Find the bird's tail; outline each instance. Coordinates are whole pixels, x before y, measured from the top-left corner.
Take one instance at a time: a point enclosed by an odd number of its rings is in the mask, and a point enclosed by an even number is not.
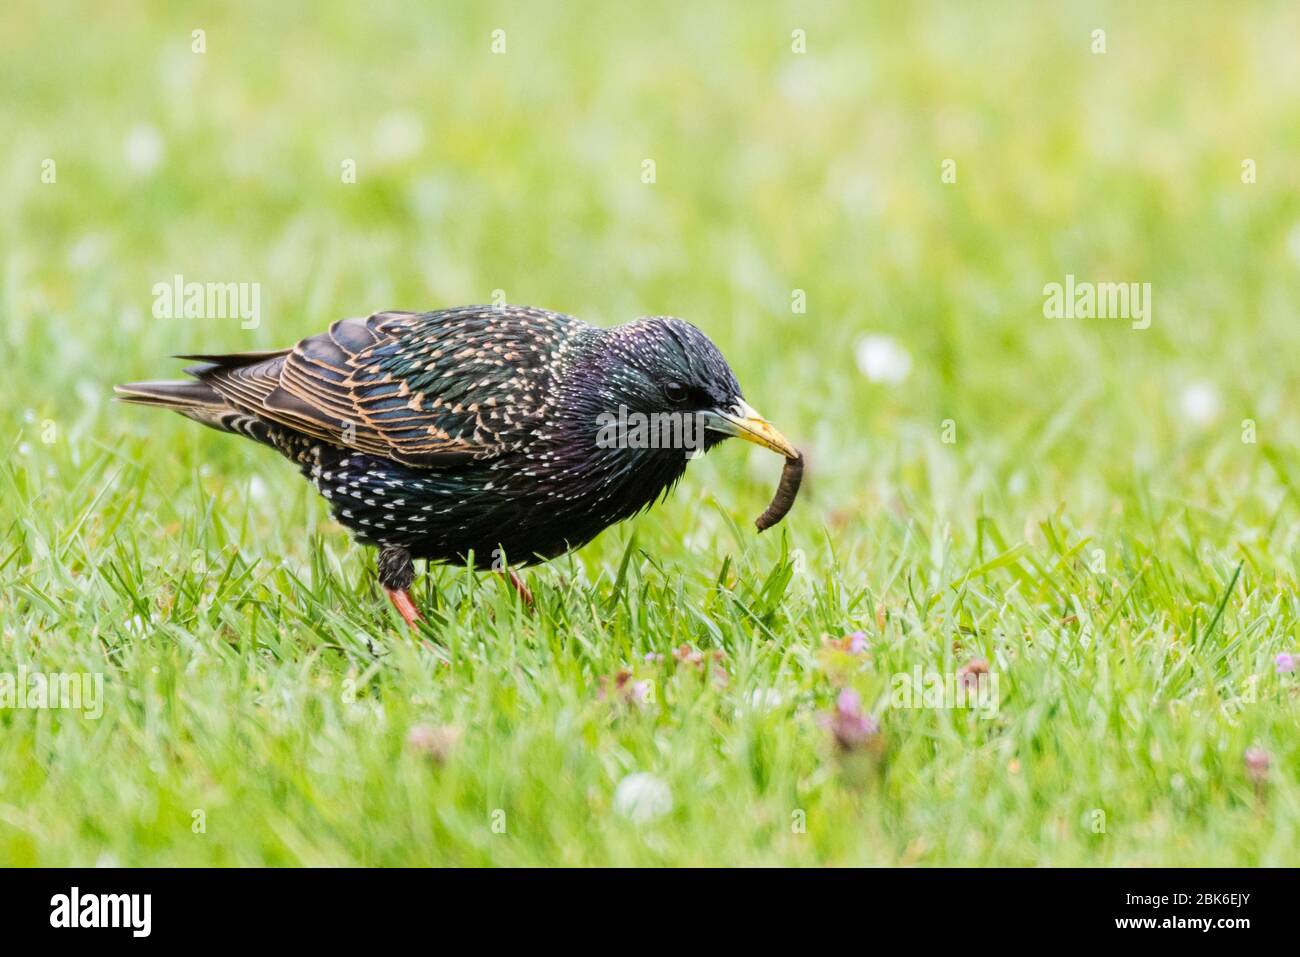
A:
[[[258,439],[264,438],[259,432],[263,425],[255,418],[230,406],[218,392],[202,381],[167,380],[139,382],[117,385],[114,390],[119,400],[128,403],[169,408],[191,419],[220,431],[237,433]]]

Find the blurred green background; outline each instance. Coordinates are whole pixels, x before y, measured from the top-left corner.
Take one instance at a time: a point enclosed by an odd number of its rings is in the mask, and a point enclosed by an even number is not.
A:
[[[16,861],[309,862],[405,860],[402,824],[374,813],[389,841],[356,846],[326,825],[202,852],[179,850],[159,835],[157,797],[126,837],[93,821],[129,811],[129,798],[82,794],[87,817],[42,810],[73,772],[119,774],[143,796],[166,786],[137,772],[143,761],[169,782],[184,820],[192,781],[237,789],[239,750],[176,762],[136,739],[150,728],[141,667],[175,677],[246,632],[171,577],[190,557],[237,545],[278,610],[305,598],[265,569],[289,568],[314,582],[313,535],[325,539],[333,575],[364,588],[371,557],[353,549],[294,470],[263,450],[163,413],[110,404],[112,383],[177,375],[171,354],[279,348],[340,318],[389,308],[428,309],[504,298],[613,325],[644,314],[679,314],[705,329],[730,360],[750,400],[810,454],[809,484],[784,529],[808,558],[809,594],[772,622],[782,653],[750,663],[803,689],[790,698],[789,791],[821,794],[822,778],[791,756],[818,736],[812,713],[830,693],[811,662],[820,634],[865,624],[909,667],[911,650],[952,662],[954,643],[973,639],[997,663],[1044,654],[1011,752],[978,731],[905,733],[890,823],[866,826],[837,796],[841,829],[809,851],[714,833],[704,810],[693,839],[659,846],[574,836],[569,862],[717,861],[1295,863],[1296,748],[1294,696],[1279,690],[1251,724],[1212,716],[1251,676],[1274,683],[1272,655],[1296,646],[1297,304],[1300,299],[1300,10],[1292,3],[695,3],[41,4],[22,0],[0,11],[0,335],[6,367],[0,434],[8,452],[0,494],[0,659],[109,669],[140,710],[111,733],[15,714],[0,755],[0,844]],[[774,488],[776,461],[729,446],[696,465],[668,503],[637,523],[639,545],[694,606],[734,550],[761,575],[785,553],[777,535],[755,542],[745,530]],[[692,778],[726,792],[733,772],[748,783],[718,814],[784,821],[788,807],[731,752],[732,732],[684,713],[658,719],[699,746]],[[1066,278],[1152,283],[1153,323],[1043,317],[1043,286]],[[180,273],[188,280],[260,283],[261,321],[153,318],[153,286]],[[1075,778],[1133,795],[1127,840],[1104,848],[1050,832]],[[1106,740],[1094,739],[1089,709],[1034,710],[1084,674],[1119,628],[1112,666],[1137,676]],[[712,633],[688,616],[662,639],[634,627],[606,658],[585,650],[548,677],[578,696],[531,705],[554,718],[589,691],[599,670]],[[953,761],[1037,756],[1059,747],[1033,789],[953,796]],[[1280,797],[1276,817],[1254,817],[1238,755],[1252,741],[1272,747]],[[611,531],[546,581],[613,579],[631,531]],[[509,707],[487,693],[434,717],[460,721],[486,769],[497,715]],[[199,697],[266,707],[260,665],[237,658]],[[541,862],[547,842],[498,858],[449,829],[432,860]],[[285,684],[304,685],[324,637],[270,655]],[[1219,655],[1203,672],[1195,647],[1240,562],[1244,583],[1216,623]],[[1155,755],[1136,769],[1111,752],[1154,737],[1201,770],[1171,770]],[[650,732],[635,746],[601,724],[592,751],[625,754],[669,748]],[[478,801],[496,771],[428,799]],[[1205,719],[1148,727],[1175,698]],[[968,579],[987,577],[976,609],[947,605]],[[959,802],[968,800],[960,832],[930,833]],[[369,745],[361,731],[337,746],[340,767]],[[1198,845],[1173,834],[1189,813],[1206,830]],[[1128,640],[1161,648],[1139,667]],[[1193,790],[1171,806],[1171,773]],[[272,788],[264,807],[293,805]],[[178,715],[173,736],[197,733]]]
[[[869,462],[909,455],[914,437],[954,418],[961,443],[980,445],[979,469],[959,483],[963,491],[1000,494],[1013,473],[1042,479],[1045,501],[1102,491],[1137,465],[1158,470],[1195,438],[1177,401],[1190,384],[1212,385],[1227,429],[1252,416],[1271,442],[1294,439],[1284,400],[1296,390],[1290,351],[1300,245],[1294,154],[1300,132],[1291,4],[1045,5],[665,4],[653,10],[617,5],[322,5],[311,10],[116,3],[111,10],[18,3],[3,12],[4,335],[16,374],[45,388],[6,390],[5,420],[32,406],[78,422],[97,408],[111,381],[168,374],[167,353],[279,347],[343,315],[489,301],[494,292],[610,325],[653,312],[685,315],[715,337],[760,409],[834,458],[818,477],[849,499],[861,495]],[[178,273],[197,281],[259,281],[264,321],[254,332],[222,321],[153,321],[151,286]],[[1042,286],[1065,277],[1153,283],[1154,325],[1138,332],[1119,322],[1043,319]],[[870,331],[894,336],[914,361],[901,387],[874,386],[853,363],[855,344]],[[118,428],[194,432],[133,411],[110,419]],[[956,160],[957,183],[940,182],[942,160]],[[57,161],[57,184],[41,182],[44,159]],[[1242,184],[1241,162],[1257,163],[1258,183]],[[1106,54],[1090,52],[1096,28],[1106,29]],[[192,53],[192,30],[206,30],[206,53]],[[792,30],[805,31],[807,53],[792,53]],[[791,312],[794,289],[806,292],[806,314]],[[346,159],[356,161],[356,184],[340,182]],[[504,30],[506,53],[492,54],[493,30]],[[654,160],[656,183],[642,183],[643,160]]]

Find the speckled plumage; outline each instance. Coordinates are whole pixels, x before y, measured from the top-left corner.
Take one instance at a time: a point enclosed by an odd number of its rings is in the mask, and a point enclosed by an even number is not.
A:
[[[464,561],[471,552],[481,567],[505,558],[519,566],[555,557],[653,503],[680,478],[689,459],[680,448],[599,448],[597,418],[620,407],[646,412],[731,408],[744,402],[735,377],[714,344],[693,325],[670,317],[648,317],[611,329],[596,328],[576,318],[535,308],[471,306],[426,313],[389,312],[342,321],[284,351],[189,357],[202,363],[187,369],[194,381],[137,383],[118,388],[125,401],[170,407],[204,424],[266,443],[294,461],[330,504],[334,514],[362,542],[391,550],[390,565],[401,565],[401,553],[434,561]],[[705,450],[726,436],[707,433]]]

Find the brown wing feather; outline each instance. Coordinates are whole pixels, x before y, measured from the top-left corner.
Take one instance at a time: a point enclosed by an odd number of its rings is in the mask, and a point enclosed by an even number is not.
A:
[[[206,363],[189,370],[237,409],[329,443],[413,465],[435,465],[489,452],[488,448],[451,434],[421,407],[421,396],[412,393],[407,383],[367,365],[367,355],[374,347],[393,341],[418,314],[389,312],[335,322],[327,332],[301,340],[292,349],[218,356],[184,356]]]

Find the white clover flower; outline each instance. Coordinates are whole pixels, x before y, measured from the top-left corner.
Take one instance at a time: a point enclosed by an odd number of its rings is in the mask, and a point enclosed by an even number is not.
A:
[[[419,116],[409,112],[395,112],[384,115],[378,122],[374,136],[374,143],[377,159],[389,162],[402,162],[418,155],[424,143],[424,130]]]
[[[1218,417],[1221,407],[1219,392],[1213,384],[1205,381],[1197,381],[1189,384],[1183,389],[1179,397],[1179,407],[1183,416],[1195,425],[1206,425]]]
[[[124,158],[127,165],[134,173],[147,174],[156,169],[163,159],[165,147],[161,133],[153,125],[137,124],[128,133],[123,145]]]
[[[1300,224],[1296,224],[1289,232],[1286,240],[1288,252],[1297,265],[1300,265]]]
[[[616,813],[636,823],[646,823],[669,813],[674,806],[670,788],[663,780],[647,772],[635,772],[624,777],[616,787],[613,803]]]
[[[912,363],[910,353],[892,336],[873,334],[861,338],[856,347],[856,359],[860,370],[867,379],[873,382],[896,385],[905,380],[910,372]]]

